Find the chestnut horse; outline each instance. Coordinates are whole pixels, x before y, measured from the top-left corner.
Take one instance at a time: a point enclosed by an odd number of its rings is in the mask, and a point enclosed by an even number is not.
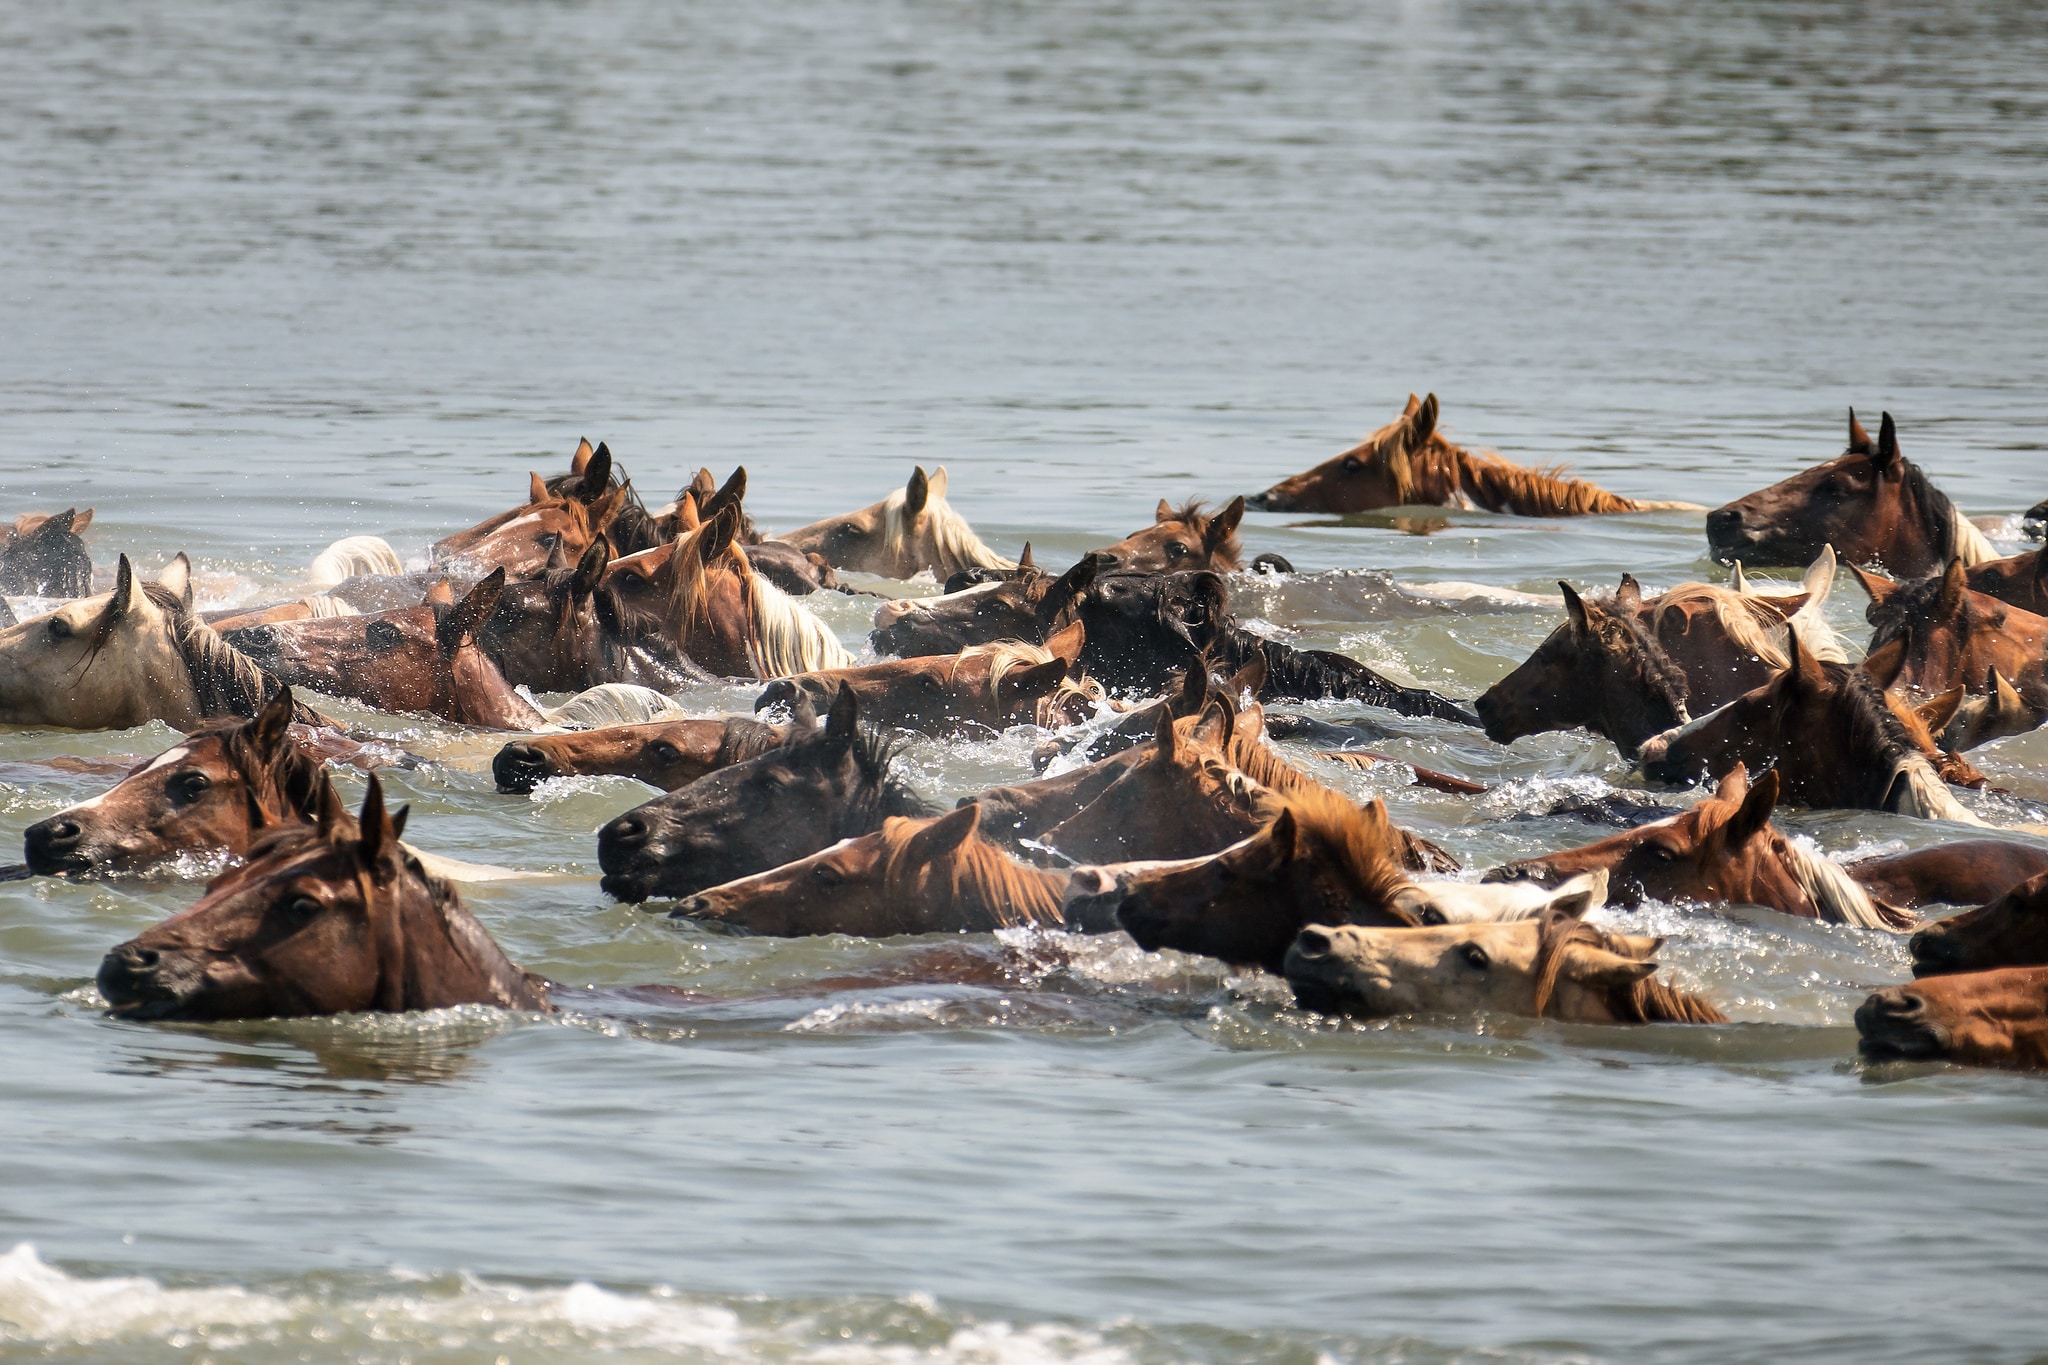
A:
[[[1015,563],[990,550],[946,499],[948,472],[940,465],[929,477],[919,465],[905,485],[880,501],[848,514],[829,517],[775,538],[803,553],[818,555],[835,569],[863,572],[891,578],[905,579],[927,569],[943,577],[968,568],[1014,569]]]
[[[2039,615],[2048,616],[2048,559],[2038,550],[1977,565],[1968,569],[1968,585],[1970,589]]]
[[[387,815],[380,781],[372,773],[359,822],[349,817],[326,786],[317,824],[288,826],[257,842],[249,861],[212,880],[200,902],[108,952],[98,972],[97,986],[116,1017],[154,1020],[217,1020],[437,1009],[472,1003],[532,1011],[551,1011],[544,984],[512,963],[445,883],[429,875],[399,840],[408,812]]]
[[[1081,650],[1082,631],[1076,624],[1044,646],[1011,641],[968,648],[956,654],[886,661],[874,664],[802,674],[769,683],[755,702],[755,711],[805,698],[814,707],[828,704],[841,686],[852,688],[868,723],[883,728],[902,728],[933,736],[996,731],[1018,724],[1056,728],[1079,721],[1092,711],[1089,689],[1067,683]]]
[[[25,513],[0,531],[0,595],[72,598],[91,593],[91,561],[81,538],[95,516],[91,507],[80,513],[74,508],[54,514]]]
[[[1872,993],[1855,1014],[1862,1056],[1875,1061],[1908,1060],[1947,1060],[1963,1064],[2031,1070],[2048,1069],[2048,967],[2028,966],[1929,977]]]
[[[1543,517],[1675,510],[1702,511],[1702,507],[1687,502],[1645,501],[1617,496],[1593,484],[1564,477],[1562,468],[1545,470],[1517,466],[1492,453],[1469,450],[1449,443],[1437,430],[1439,403],[1434,393],[1421,400],[1411,393],[1402,415],[1346,451],[1249,499],[1255,509],[1277,512],[1348,514],[1401,506],[1444,506]]]
[[[1071,620],[1072,595],[1064,590],[1049,599],[1056,585],[1067,584],[1067,577],[1048,574],[1031,563],[1028,544],[1015,572],[988,581],[964,585],[935,598],[904,598],[885,601],[876,611],[868,641],[878,656],[914,657],[954,653],[966,648],[1008,640],[1040,643]],[[1085,571],[1090,576],[1096,571],[1091,563]]]
[[[1875,629],[1870,645],[1868,669],[1891,686],[1902,686],[1934,695],[1956,687],[1979,693],[1997,674],[2019,689],[2033,689],[2048,681],[2048,618],[1968,588],[1968,573],[1960,559],[1951,559],[1943,572],[1914,582],[1897,583],[1857,570],[1855,576],[1872,598],[1865,614]],[[1884,656],[1887,648],[1899,651],[1896,662]]]
[[[1807,563],[1828,544],[1852,565],[1879,563],[1899,577],[1917,577],[1937,570],[1958,557],[1969,568],[2000,557],[1987,539],[1914,464],[1900,453],[1893,416],[1883,413],[1879,438],[1874,443],[1850,410],[1848,449],[1840,456],[1710,512],[1706,525],[1710,552],[1721,562],[1790,566]]]
[[[1207,569],[1221,571],[1238,569],[1240,549],[1237,533],[1245,508],[1245,499],[1238,496],[1218,512],[1208,513],[1201,501],[1191,501],[1175,507],[1162,498],[1155,509],[1155,523],[1091,554],[1101,573],[1149,574]]]
[[[674,791],[709,773],[756,756],[789,740],[793,731],[739,716],[617,725],[553,735],[538,735],[506,744],[493,759],[492,770],[499,792],[529,794],[542,780],[579,775],[612,775],[632,777],[664,791]],[[808,723],[794,722],[798,731],[815,726],[815,716]]]
[[[1067,875],[1021,864],[978,837],[979,807],[971,804],[928,818],[891,817],[872,833],[846,839],[798,861],[702,891],[673,908],[671,916],[713,922],[757,933],[784,936],[843,934],[872,937],[936,933],[979,933],[1020,926],[1062,927],[1061,900]]]
[[[1300,1005],[1313,1011],[1377,1017],[1423,1013],[1497,1013],[1584,1023],[1725,1023],[1727,1017],[1700,996],[1654,980],[1658,965],[1651,957],[1662,940],[1615,933],[1584,922],[1568,909],[1553,909],[1532,920],[1419,928],[1379,928],[1350,925],[1305,927],[1285,955],[1284,971]]]
[[[1980,825],[1984,823],[1955,799],[1932,763],[1941,756],[1923,730],[1916,736],[1893,708],[1876,682],[1861,668],[1817,660],[1804,649],[1797,632],[1792,633],[1790,666],[1770,682],[1706,715],[1648,740],[1638,750],[1638,765],[1650,780],[1688,784],[1727,775],[1738,762],[1753,771],[1777,768],[1785,802],[1808,807],[1866,809]]]
[[[113,593],[71,601],[56,611],[0,631],[0,723],[80,729],[126,728],[158,719],[183,730],[215,717],[251,717],[281,686],[277,679],[207,626],[193,611],[189,561],[181,552],[154,583],[139,582],[126,555],[120,556]],[[318,720],[307,711],[301,719]]]
[[[1909,941],[1916,977],[2048,965],[2048,869],[2007,890],[1995,900],[1925,927]]]
[[[1769,823],[1779,795],[1779,775],[1770,769],[1751,782],[1743,765],[1737,762],[1721,780],[1716,793],[1680,814],[1624,831],[1588,845],[1506,865],[1487,872],[1486,881],[1528,880],[1551,886],[1596,870],[1608,874],[1609,904],[1633,907],[1645,900],[1759,905],[1790,915],[1865,928],[1901,931],[1917,927],[1920,918],[1872,896],[1847,869],[1787,838]]]

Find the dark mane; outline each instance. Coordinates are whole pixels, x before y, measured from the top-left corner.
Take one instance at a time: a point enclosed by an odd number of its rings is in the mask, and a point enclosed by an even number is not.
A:
[[[1478,718],[1455,703],[1426,689],[1401,687],[1360,662],[1332,651],[1299,649],[1282,641],[1262,639],[1234,623],[1220,629],[1203,653],[1215,670],[1232,674],[1256,659],[1263,659],[1268,674],[1260,699],[1289,700],[1347,699],[1384,707],[1404,715],[1435,718],[1477,727]]]
[[[1602,650],[1623,672],[1636,693],[1664,702],[1681,721],[1688,716],[1689,680],[1654,635],[1637,617],[1625,611],[1611,610],[1588,603],[1587,619]]]
[[[785,741],[782,734],[776,727],[746,718],[735,717],[727,720],[723,729],[715,766],[721,768],[760,756],[777,748]]]
[[[1952,501],[1933,484],[1926,474],[1917,464],[1900,454],[1899,459],[1902,466],[1901,496],[1920,509],[1922,524],[1928,535],[1930,547],[1937,564],[1945,564],[1957,554],[1956,513]]]
[[[1939,569],[1928,576],[1901,584],[1880,602],[1873,600],[1866,609],[1866,618],[1874,628],[1869,651],[1874,652],[1895,638],[1910,634],[1917,627],[1943,624],[1936,611],[1943,593],[1945,573]],[[1992,607],[1996,614],[1986,623],[1996,627],[2004,618],[2005,603],[1992,598]],[[1972,615],[1967,596],[1962,617],[1966,621]],[[1954,527],[1951,523],[1946,528],[1952,540]]]
[[[224,717],[208,721],[191,731],[188,738],[196,739],[214,735],[220,736],[226,758],[256,800],[274,792],[288,809],[268,812],[277,815],[295,813],[307,821],[316,820],[322,788],[327,779],[324,765],[296,743],[288,740],[267,764],[252,743],[252,727],[248,722]]]
[[[1200,499],[1192,499],[1171,510],[1160,522],[1183,524],[1198,536],[1206,537],[1209,524],[1217,514],[1206,511],[1206,503]],[[1219,566],[1231,569],[1238,568],[1241,546],[1237,532],[1233,528],[1213,550],[1213,560]]]
[[[832,840],[878,831],[887,818],[896,816],[921,818],[939,813],[940,808],[931,805],[894,771],[905,742],[887,738],[877,731],[863,725],[857,729],[851,748],[859,779],[832,831]],[[797,753],[810,746],[832,743],[824,729],[802,731],[793,729],[787,738],[763,746],[758,757]]]
[[[153,582],[139,585],[152,603],[172,615],[174,638],[186,664],[201,717],[237,716],[251,719],[282,687],[277,679],[228,642],[190,610],[182,597]],[[301,708],[303,718],[313,716]]]
[[[1820,665],[1836,686],[1835,706],[1846,712],[1848,751],[1842,757],[1846,762],[1867,754],[1882,765],[1882,779],[1888,783],[1899,759],[1921,751],[1907,729],[1884,699],[1883,691],[1864,669],[1851,665],[1824,663]],[[1880,803],[1887,792],[1877,792]]]

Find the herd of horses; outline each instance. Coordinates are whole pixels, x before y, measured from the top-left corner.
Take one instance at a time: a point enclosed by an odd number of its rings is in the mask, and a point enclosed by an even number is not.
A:
[[[769,537],[748,516],[744,468],[721,484],[705,469],[665,505],[648,506],[603,445],[580,444],[566,474],[532,478],[524,501],[434,545],[428,567],[411,569],[373,536],[339,541],[313,561],[308,596],[255,608],[199,611],[185,555],[145,581],[124,554],[95,595],[85,513],[23,514],[0,544],[0,592],[61,600],[18,624],[0,603],[0,725],[57,731],[167,723],[185,734],[101,795],[30,826],[17,876],[90,877],[155,870],[195,852],[226,860],[197,903],[107,953],[96,980],[112,1013],[134,1019],[218,1019],[487,1005],[548,1012],[551,986],[512,963],[462,903],[456,883],[524,874],[437,859],[404,843],[407,811],[388,809],[378,770],[424,761],[322,714],[326,697],[508,734],[491,770],[507,794],[578,774],[625,774],[661,791],[597,833],[605,892],[703,923],[764,935],[981,933],[1014,926],[1128,934],[1136,943],[1284,975],[1304,1009],[1367,1016],[1487,1011],[1584,1022],[1725,1023],[1711,1001],[1659,977],[1658,940],[1587,920],[1588,910],[1660,902],[1754,906],[1909,941],[1916,981],[1876,991],[1855,1015],[1866,1055],[2048,1068],[2048,843],[1988,827],[1954,792],[1985,784],[1966,752],[2048,718],[2048,573],[2039,551],[2004,558],[1902,452],[1889,414],[1874,440],[1852,415],[1843,454],[1706,515],[1708,546],[1732,577],[1648,593],[1628,575],[1610,595],[1563,590],[1564,619],[1523,664],[1470,703],[1390,679],[1344,654],[1289,645],[1236,616],[1244,510],[1345,513],[1432,504],[1542,517],[1707,509],[1635,500],[1446,441],[1433,394],[1328,463],[1220,508],[1160,503],[1153,523],[1059,571],[995,554],[949,504],[943,467],[858,510]],[[1632,807],[1609,837],[1463,878],[1449,853],[1283,757],[1272,737],[1305,739],[1354,768],[1385,762],[1346,727],[1268,705],[1343,698],[1509,743],[1536,732],[1580,728],[1608,738],[1651,785],[1713,787],[1684,808]],[[987,735],[1037,726],[1040,776],[935,808],[915,789],[900,751],[907,735]],[[1773,825],[1779,806],[1863,809],[1977,828],[1911,853],[1839,863]],[[806,603],[812,595],[927,574],[945,585],[937,597],[881,597],[862,663]],[[1841,564],[1868,595],[1872,640],[1856,663],[1821,615]],[[691,716],[669,695],[692,681],[757,681],[754,715]],[[330,780],[334,764],[368,770],[367,797],[351,814]],[[1804,567],[1798,592],[1759,592],[1743,568]],[[1452,795],[1486,790],[1458,775],[1415,768],[1415,780]]]

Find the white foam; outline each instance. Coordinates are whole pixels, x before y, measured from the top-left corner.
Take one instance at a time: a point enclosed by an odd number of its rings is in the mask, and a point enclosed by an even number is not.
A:
[[[24,1241],[0,1259],[0,1340],[58,1343],[89,1343],[128,1337],[164,1337],[201,1328],[271,1324],[292,1317],[293,1306],[282,1300],[234,1286],[199,1289],[168,1289],[142,1277],[76,1278],[41,1261],[32,1245]]]

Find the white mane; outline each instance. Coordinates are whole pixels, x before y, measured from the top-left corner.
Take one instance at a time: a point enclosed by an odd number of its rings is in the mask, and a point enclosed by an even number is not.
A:
[[[355,536],[336,541],[313,560],[309,568],[309,578],[316,587],[331,588],[359,574],[398,575],[404,572],[403,563],[389,544],[377,536]]]
[[[1016,563],[997,554],[984,543],[944,496],[948,474],[942,465],[929,477],[927,498],[923,509],[931,550],[937,561],[931,566],[939,575],[949,575],[969,568],[1016,569]],[[883,502],[884,549],[891,555],[901,557],[908,525],[904,512],[907,501],[907,489],[897,488]]]
[[[324,594],[301,598],[299,602],[309,610],[312,619],[327,619],[360,615],[359,610],[347,601]]]
[[[637,685],[612,683],[587,689],[545,713],[551,726],[574,730],[589,729],[612,725],[639,724],[686,717],[687,712],[671,698],[653,689]]]
[[[1898,928],[1886,920],[1865,889],[1838,864],[1800,840],[1787,837],[1782,842],[1789,869],[1824,921],[1861,928],[1900,932]]]
[[[757,677],[764,679],[781,678],[808,672],[853,667],[853,660],[827,625],[808,608],[747,567],[746,597],[750,618],[747,658]]]
[[[1987,823],[1960,803],[1923,754],[1910,752],[1902,757],[1893,775],[1893,789],[1897,792],[1894,813],[1915,818],[1943,820],[1983,827]]]
[[[1961,559],[1965,568],[1972,568],[2003,557],[1979,528],[1958,509],[1951,505],[1955,555]]]

